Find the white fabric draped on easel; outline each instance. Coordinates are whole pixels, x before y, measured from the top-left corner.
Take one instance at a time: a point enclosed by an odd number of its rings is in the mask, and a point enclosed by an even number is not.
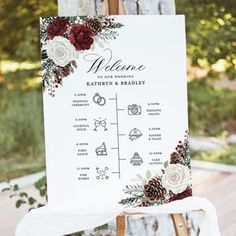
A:
[[[47,206],[30,211],[20,222],[17,227],[15,235],[18,236],[60,236],[93,228],[109,222],[115,219],[117,215],[124,213],[129,214],[141,213],[146,214],[163,214],[184,213],[190,211],[202,210],[202,216],[200,222],[200,236],[220,236],[220,233],[217,221],[217,215],[214,207],[207,199],[196,197],[189,197],[184,199],[155,207],[141,207],[133,209],[122,209],[115,211],[95,213],[93,214],[83,215],[79,214],[79,210],[69,211],[71,212],[61,211],[56,211],[50,210]]]

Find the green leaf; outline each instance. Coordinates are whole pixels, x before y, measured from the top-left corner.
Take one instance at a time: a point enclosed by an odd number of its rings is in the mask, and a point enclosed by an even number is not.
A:
[[[13,187],[13,191],[18,191],[19,189],[18,183],[17,185],[16,183]]]
[[[37,190],[39,190],[43,188],[47,188],[45,187],[46,185],[46,176],[44,176],[41,178],[37,181],[36,181],[34,185]]]
[[[46,189],[42,189],[39,191],[40,195],[41,197],[42,195],[42,197],[46,195],[47,191]]]
[[[94,229],[94,231],[98,231],[107,230],[108,228],[108,224],[104,224],[104,225],[99,226]]]
[[[167,160],[164,164],[164,166],[166,169],[169,164],[169,162]]]
[[[30,212],[31,210],[35,209],[35,207],[31,207],[31,209],[30,207],[28,211]]]
[[[35,187],[39,192],[40,196],[44,197],[45,195],[46,197],[47,191],[46,176],[44,176],[36,182],[35,183],[34,185]]]
[[[9,197],[11,198],[19,195],[15,194],[11,194]]]
[[[3,192],[12,190],[8,187],[7,188],[3,188],[2,191]]]
[[[18,199],[15,205],[17,209],[18,208],[21,206],[21,205],[26,203],[26,201],[19,199],[19,201]]]
[[[22,197],[28,197],[28,194],[25,192],[20,192],[19,196]]]
[[[77,63],[74,59],[72,62],[72,64],[76,69],[77,67]]]
[[[144,178],[142,181],[142,185],[148,184],[147,183],[147,182]]]
[[[142,180],[142,176],[139,174],[136,175],[139,180]]]
[[[48,57],[46,50],[42,50],[41,54],[42,58],[43,59],[47,59]]]
[[[149,170],[147,170],[146,175],[147,180],[148,179],[151,178],[151,171]]]
[[[29,204],[32,205],[36,202],[36,201],[37,200],[32,197],[31,196],[28,200]]]

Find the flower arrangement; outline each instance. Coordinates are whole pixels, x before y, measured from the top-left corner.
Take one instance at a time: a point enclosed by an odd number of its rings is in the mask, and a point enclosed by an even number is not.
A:
[[[164,168],[158,173],[153,174],[148,170],[145,177],[137,174],[137,181],[140,182],[133,185],[127,185],[124,190],[125,194],[130,195],[126,198],[121,200],[119,203],[128,207],[152,206],[167,203],[175,200],[179,200],[187,197],[192,196],[191,179],[190,161],[189,144],[188,133],[187,130],[183,142],[180,140],[174,152],[170,156],[170,160],[164,163]]]
[[[40,26],[41,44],[42,52],[41,50],[42,60],[42,77],[43,91],[47,90],[49,95],[55,96],[55,89],[62,84],[63,79],[72,74],[77,66],[76,60],[82,52],[91,49],[92,51],[96,43],[102,47],[104,41],[115,39],[118,35],[117,30],[123,26],[121,23],[116,23],[114,17],[106,16],[97,16],[95,17],[45,17],[41,18]]]

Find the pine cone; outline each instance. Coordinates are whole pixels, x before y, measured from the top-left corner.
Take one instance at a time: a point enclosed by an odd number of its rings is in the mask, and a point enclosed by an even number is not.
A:
[[[150,201],[154,201],[162,199],[166,193],[166,191],[164,187],[163,187],[161,183],[161,179],[156,177],[154,178],[153,178],[145,185],[144,186],[144,194]]]
[[[85,23],[87,27],[88,27],[93,31],[94,35],[95,35],[102,31],[102,23],[97,19],[88,18]]]
[[[182,159],[182,158],[177,152],[174,152],[171,154],[170,163],[173,164],[181,163]]]
[[[150,206],[150,202],[146,200],[143,200],[139,206],[142,207],[146,207]]]

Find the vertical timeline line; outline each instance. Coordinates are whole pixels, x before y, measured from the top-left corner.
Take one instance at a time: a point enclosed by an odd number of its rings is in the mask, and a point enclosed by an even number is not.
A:
[[[117,94],[115,95],[116,105],[116,115],[117,131],[117,144],[118,150],[117,148],[118,156],[118,168],[119,178],[121,178],[120,165],[120,149],[119,134],[119,124],[118,109],[118,101]]]

